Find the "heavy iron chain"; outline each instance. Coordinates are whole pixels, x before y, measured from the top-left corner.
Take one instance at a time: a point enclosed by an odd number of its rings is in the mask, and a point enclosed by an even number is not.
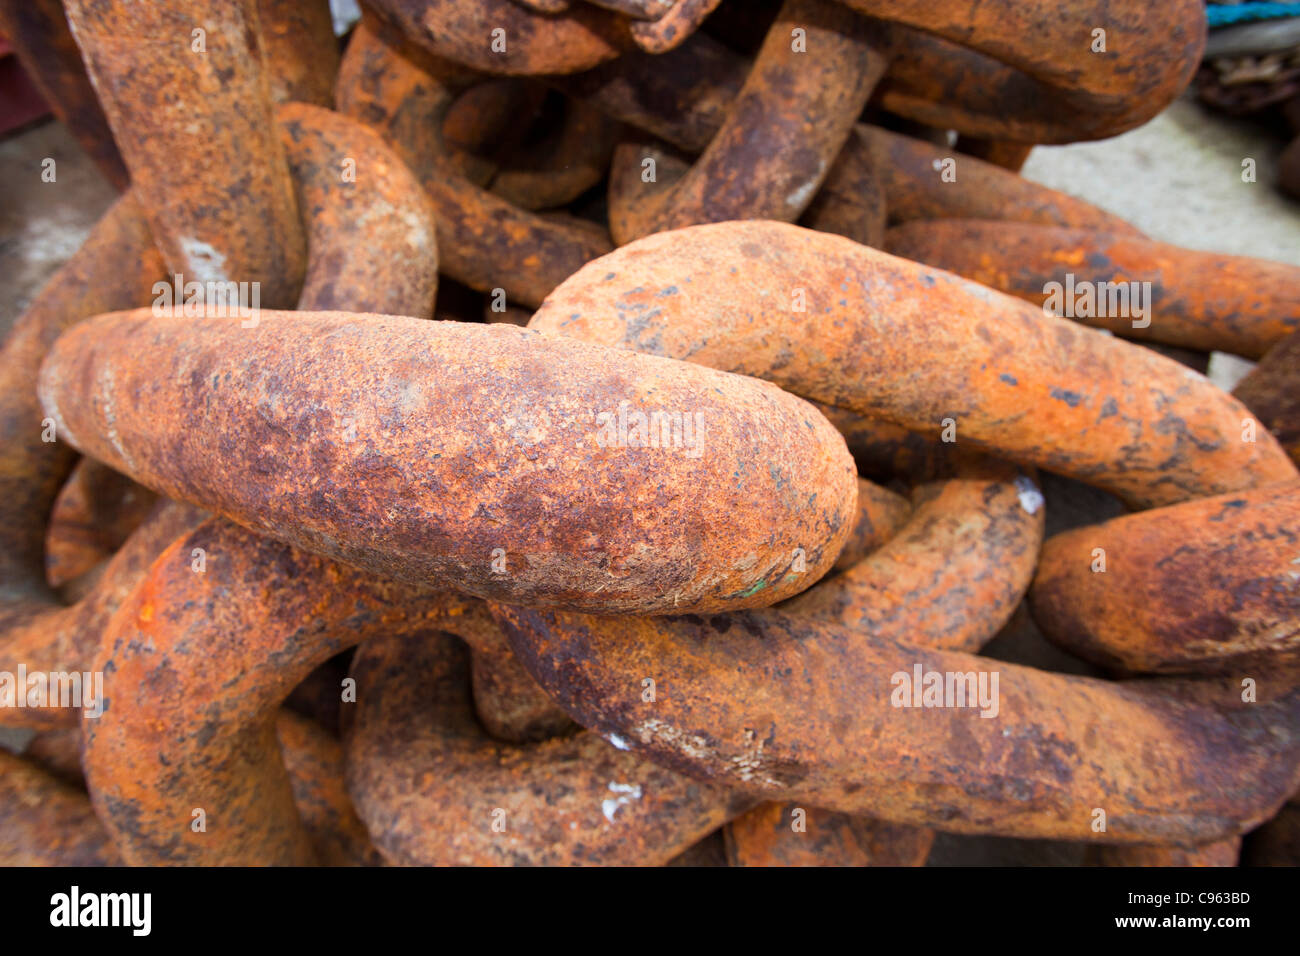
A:
[[[105,675],[101,700],[1,699],[0,723],[41,730],[22,758],[0,753],[3,861],[87,864],[522,864],[703,862],[720,832],[731,864],[923,864],[937,831],[1075,840],[1107,864],[1233,864],[1243,833],[1259,826],[1253,859],[1293,863],[1300,777],[1300,480],[1295,409],[1300,270],[1154,242],[1117,216],[1016,175],[1031,145],[1108,137],[1147,121],[1186,86],[1206,35],[1198,0],[950,5],[904,0],[790,0],[744,5],[708,0],[372,0],[339,56],[325,4],[300,0],[122,3],[3,2],[4,26],[60,116],[124,193],[17,322],[0,353],[0,673]],[[1147,284],[1149,322],[1090,308],[1058,318],[1047,299],[1077,271],[1098,287]],[[981,647],[1040,633],[1075,659],[1068,674],[979,655]],[[1200,375],[1209,349],[1262,360],[1232,397]],[[1112,505],[1071,515],[1061,490],[1086,485]]]

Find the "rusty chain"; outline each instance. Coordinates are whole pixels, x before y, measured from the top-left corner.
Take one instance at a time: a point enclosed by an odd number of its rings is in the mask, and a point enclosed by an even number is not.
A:
[[[1146,122],[1182,91],[1200,60],[1206,25],[1199,0],[955,4],[886,0],[368,0],[340,52],[325,4],[311,0],[3,1],[0,19],[54,109],[123,193],[14,325],[0,355],[0,724],[39,731],[21,757],[0,752],[0,863],[23,865],[661,864],[702,860],[719,840],[731,865],[923,865],[938,831],[1072,841],[1097,865],[1300,863],[1300,487],[1297,394],[1300,268],[1157,243],[1118,216],[1016,174],[1032,145],[1105,138]],[[1211,349],[1261,361],[1231,395],[1199,373]],[[1049,670],[1006,650],[1046,638],[1073,663]],[[1099,296],[1133,292],[1122,313],[1077,305],[1077,277]]]

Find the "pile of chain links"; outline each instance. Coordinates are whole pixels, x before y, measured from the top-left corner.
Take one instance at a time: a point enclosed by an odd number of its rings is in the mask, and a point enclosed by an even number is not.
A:
[[[1248,830],[1254,861],[1297,862],[1300,770],[1300,426],[1300,269],[1157,243],[1112,214],[1016,174],[1032,145],[1104,138],[1145,123],[1188,84],[1206,39],[1200,0],[1002,0],[970,5],[901,0],[370,0],[341,50],[321,0],[95,2],[5,2],[3,24],[54,107],[123,194],[17,322],[0,355],[0,676],[2,724],[40,731],[21,757],[0,752],[0,860],[28,864],[923,864],[937,831],[1077,841],[1095,863],[1234,864]],[[1052,284],[1136,292],[1147,283],[1148,310],[1053,309]],[[1201,375],[1210,349],[1262,360],[1232,396]],[[37,693],[29,675],[84,675],[80,708]]]

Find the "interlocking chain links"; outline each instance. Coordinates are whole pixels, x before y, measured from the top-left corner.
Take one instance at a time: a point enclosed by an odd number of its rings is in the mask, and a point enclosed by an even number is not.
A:
[[[798,605],[827,600],[818,596],[837,582],[835,578],[781,612],[758,612],[704,620],[649,622],[634,633],[634,642],[616,641],[597,619],[497,608],[528,668],[547,690],[563,695],[550,653],[551,640],[566,641],[565,680],[577,680],[595,693],[558,698],[582,724],[632,742],[638,750],[678,770],[774,795],[807,797],[811,805],[849,812],[872,812],[903,823],[939,823],[946,828],[1034,835],[1070,833],[1073,839],[1087,838],[1089,816],[1079,808],[1067,823],[1064,808],[1074,802],[1103,801],[1123,818],[1124,825],[1107,838],[1149,843],[1162,838],[1162,814],[1148,798],[1166,807],[1198,804],[1194,774],[1165,779],[1158,774],[1137,778],[1152,792],[1136,799],[1131,789],[1114,807],[1115,789],[1128,787],[1125,778],[1144,757],[1140,749],[1110,755],[1109,764],[1088,766],[1093,756],[1079,757],[1096,742],[1076,739],[1084,727],[1090,730],[1122,713],[1155,741],[1173,710],[1205,724],[1220,725],[1244,747],[1251,731],[1235,726],[1241,720],[1240,703],[1223,687],[1200,689],[1215,705],[1149,690],[1133,690],[1019,668],[1003,669],[1004,702],[1007,677],[1026,700],[1050,689],[1055,700],[1069,693],[1078,694],[1065,749],[1075,748],[1067,770],[1032,744],[1017,753],[1017,744],[1067,732],[1056,725],[1060,712],[1030,718],[1028,709],[1013,708],[1016,726],[1001,740],[1006,756],[981,767],[951,768],[954,788],[988,789],[1000,771],[1001,760],[1012,759],[1025,768],[1014,784],[1037,796],[1049,777],[1065,790],[1032,802],[1032,806],[1005,806],[995,815],[978,801],[957,811],[920,780],[934,781],[944,760],[929,748],[942,746],[946,729],[916,729],[925,742],[906,740],[910,728],[888,704],[883,675],[907,670],[908,653],[933,670],[963,672],[978,669],[973,658],[951,660],[923,647],[906,647],[918,641],[940,645],[951,636],[950,620],[937,613],[918,627],[906,614],[869,615],[866,629],[843,630],[798,610]],[[638,242],[592,265],[605,277],[602,285],[585,282],[581,273],[555,293],[534,318],[535,326],[654,350],[746,371],[777,375],[786,387],[863,410],[880,411],[864,401],[844,401],[860,395],[842,382],[870,373],[859,364],[851,376],[838,369],[824,339],[817,347],[791,344],[788,290],[796,287],[790,269],[774,278],[753,267],[742,272],[746,259],[759,260],[768,273],[780,270],[789,251],[772,254],[786,241],[813,235],[773,224],[731,224],[690,230]],[[865,276],[862,286],[878,281],[887,258],[873,262],[863,249],[852,272],[830,261],[825,248],[805,268],[817,277],[814,287],[834,287],[845,312],[869,315],[877,333],[887,321],[843,275]],[[776,680],[771,695],[728,707],[708,701],[683,698],[708,697],[702,688],[710,685],[716,702],[723,669],[736,675],[736,661],[744,661],[740,674],[755,668]],[[653,709],[641,708],[616,689],[638,668],[677,689],[668,703],[662,697]],[[1282,768],[1262,791],[1251,792],[1252,803],[1235,808],[1237,828],[1267,815],[1292,772]],[[622,294],[634,288],[636,297],[661,291],[651,273],[660,268],[674,277],[674,288],[691,290],[679,303],[671,296],[648,317]],[[1187,376],[1171,363],[1153,368],[1143,352],[1100,335],[1095,343],[1117,348],[1111,364],[1133,362],[1149,376],[1167,376],[1175,383]],[[835,702],[833,673],[857,676],[839,687],[880,687],[879,699],[868,702],[866,716],[849,715],[863,700]],[[1189,818],[1179,836],[1194,842],[1217,838],[1227,832],[1217,812]],[[890,756],[870,749],[881,744],[857,727],[879,728],[892,718],[905,743]],[[1053,319],[1004,299],[1020,338],[1035,333],[1034,324],[1046,322],[1054,333]],[[1158,472],[1147,477],[1148,489],[1128,485],[1130,497],[1160,499],[1164,476]],[[706,274],[728,275],[732,295],[720,298],[709,286]],[[1299,741],[1288,738],[1278,743],[1280,763],[1291,767]],[[900,313],[906,301],[897,291],[907,285],[891,274],[889,306]],[[866,781],[877,772],[890,781],[891,794],[870,794]],[[1031,551],[1019,589],[1011,588],[1005,597],[1009,614],[1033,569]],[[935,347],[935,332],[914,320],[907,328]],[[764,641],[744,645],[726,638],[728,633],[763,634]],[[1263,475],[1288,472],[1274,449]],[[1205,494],[1205,478],[1199,477],[1177,494]],[[688,236],[731,231],[725,240],[691,242]],[[1300,694],[1274,704],[1283,716],[1296,708]],[[993,632],[970,629],[967,647],[977,646]],[[958,352],[965,364],[986,361],[967,346]],[[827,303],[811,302],[815,314],[844,315]],[[788,356],[817,354],[821,362],[806,367]],[[894,270],[914,270],[908,278],[915,282],[925,270],[895,261]],[[1126,383],[1138,377],[1134,370],[1118,368],[1115,381]],[[781,363],[764,362],[764,349],[785,353]],[[731,320],[727,313],[739,296],[743,320]],[[1128,384],[1122,413],[1131,419],[1132,386]],[[975,297],[985,310],[995,301],[982,291]],[[909,760],[924,750],[926,766],[916,768]],[[1218,759],[1208,752],[1197,755],[1202,766]],[[990,432],[983,443],[1006,449]],[[1051,367],[1050,349],[1035,358]],[[844,739],[827,741],[831,725]],[[1218,444],[1225,447],[1230,431],[1224,427]],[[1080,471],[1095,481],[1098,474],[1087,466]],[[1250,759],[1265,761],[1266,745]],[[874,765],[879,758],[889,764],[887,773]],[[820,775],[833,765],[842,776]],[[1083,397],[1063,404],[1070,409],[1083,403]],[[932,275],[931,291],[946,277]],[[962,315],[961,306],[949,306],[948,314]],[[826,237],[815,237],[819,245],[838,242]],[[1218,393],[1205,386],[1202,401]],[[1035,380],[1023,370],[1016,382]],[[1073,345],[1073,334],[1054,346]],[[746,345],[741,349],[728,340],[731,335]],[[906,549],[907,531],[901,533],[900,549]],[[1065,386],[1042,383],[1044,392]],[[699,305],[716,298],[718,303],[700,310]],[[1073,434],[1058,421],[1057,432]],[[934,607],[934,601],[920,600],[921,607]],[[936,668],[936,656],[950,666]],[[830,321],[818,324],[821,330],[835,325]],[[1148,398],[1153,411],[1161,404]],[[897,375],[888,378],[896,390]],[[685,263],[699,263],[698,272]],[[895,407],[904,403],[891,395]],[[802,710],[791,703],[797,696]]]
[[[916,509],[886,543],[854,565],[783,606],[783,611],[822,617],[865,633],[898,635],[912,645],[975,651],[1006,624],[1028,585],[1042,538],[1045,512],[1032,479],[1004,464],[958,455],[955,476],[945,481],[921,484],[915,490]],[[733,861],[755,863],[785,860],[788,865],[820,859],[824,865],[922,865],[934,836],[924,829],[803,807],[802,831],[796,831],[791,807],[767,803],[729,825],[727,833]],[[810,842],[804,836],[814,828],[819,838]],[[781,825],[771,826],[775,814]]]
[[[870,633],[890,630],[911,642],[941,648],[975,651],[994,636],[1010,617],[1032,579],[1043,534],[1044,518],[1041,496],[1032,478],[1011,465],[972,457],[957,464],[955,477],[918,486],[913,495],[914,511],[888,541],[845,571],[781,606],[788,613],[817,618]]]
[[[1187,672],[1243,673],[1300,656],[1300,544],[1295,533],[1300,524],[1300,481],[1186,502],[1055,535],[1045,546],[1031,595],[1036,623],[1046,636],[1077,656],[1123,671],[1172,673]]]
[[[673,181],[646,180],[642,146],[630,142],[617,149],[611,176],[611,194],[623,193],[622,215],[611,216],[611,232],[620,245],[652,232],[700,223],[745,218],[794,220],[807,208],[835,160],[886,65],[887,31],[828,0],[786,0],[734,104],[704,153],[686,174]],[[805,31],[807,48],[797,48],[791,38],[793,30]]]
[[[1193,371],[1142,347],[1043,313],[1040,309],[950,275],[831,236],[777,223],[739,222],[700,226],[641,239],[581,269],[541,306],[529,327],[644,352],[663,354],[770,380],[798,394],[938,436],[949,418],[963,442],[1102,487],[1137,505],[1152,506],[1290,479],[1298,473],[1272,437],[1261,434],[1254,443],[1241,440],[1246,409]]]
[[[973,157],[962,158],[960,176],[950,182],[935,176],[936,162],[943,163],[953,151],[871,126],[859,124],[814,202],[833,190],[836,171],[847,159],[864,165],[883,190],[891,222],[940,218],[980,218],[1017,220],[1138,235],[1137,230],[1114,215],[1073,197],[1051,190]],[[680,62],[672,66],[626,56],[605,67],[563,80],[560,88],[589,101],[622,120],[647,131],[688,152],[701,152],[720,127],[745,78],[745,65],[739,57],[706,37],[697,37],[672,56]],[[622,149],[610,188],[611,223],[616,236],[643,235],[645,210],[635,201],[649,188],[640,182],[641,163],[654,158],[659,188],[666,188],[686,175],[690,164],[654,145],[629,143]],[[672,104],[672,111],[655,109],[664,103]]]
[[[164,531],[161,540],[142,530],[91,592],[69,608],[46,584],[44,549],[47,517],[77,456],[42,413],[36,391],[38,366],[61,331],[89,314],[148,303],[152,284],[166,273],[133,195],[127,193],[110,208],[75,255],[46,284],[14,326],[0,351],[0,597],[0,669],[8,672],[77,670],[110,612],[174,531]],[[77,720],[75,709],[43,707],[6,707],[1,713],[5,724],[35,726],[65,725]]]
[[[99,578],[82,598],[68,607],[51,600],[46,604],[8,609],[6,625],[0,644],[0,671],[13,676],[23,672],[49,675],[81,674],[112,614],[146,573],[153,560],[172,541],[207,517],[197,509],[172,502],[160,502],[149,516],[109,561]],[[45,728],[75,726],[81,716],[76,706],[69,706],[52,692],[45,701],[5,701],[0,716],[4,725]],[[14,695],[27,695],[27,688],[15,683]]]
[[[53,441],[43,441],[36,378],[38,366],[60,330],[90,314],[149,302],[154,281],[166,274],[132,190],[113,206],[74,258],[54,276],[15,326],[0,355],[0,418],[6,439],[0,487],[5,493],[0,519],[5,547],[0,552],[6,600],[0,611],[0,670],[79,671],[110,614],[164,546],[199,520],[196,510],[172,505],[136,533],[94,587],[72,606],[65,606],[44,582],[44,527],[61,481],[75,460],[64,433],[52,422]],[[305,307],[331,305],[362,312],[386,308],[418,317],[431,315],[436,277],[436,247],[431,210],[407,169],[371,130],[345,117],[302,103],[281,107],[281,126],[305,213],[311,254],[299,304]],[[50,706],[4,708],[4,722],[28,726],[63,726],[78,719],[74,708]],[[341,180],[342,158],[358,161],[365,173],[356,183]],[[173,301],[175,321],[185,322],[181,295]],[[231,323],[257,322],[255,309],[248,320],[232,316]],[[122,342],[125,351],[135,351],[134,343]]]
[[[1300,464],[1300,330],[1290,334],[1265,354],[1256,367],[1240,381],[1232,393],[1257,415],[1260,421],[1280,442],[1294,461]]]
[[[0,844],[0,866],[111,866],[120,864],[120,855],[97,818],[85,793],[73,784],[59,779],[32,761],[0,749],[0,829],[5,835]]]
[[[1040,305],[1056,308],[1069,304],[1060,297],[1086,285],[1102,299],[1088,313],[1070,316],[1085,324],[1112,330],[1116,334],[1204,351],[1221,350],[1256,359],[1300,326],[1300,267],[1260,259],[1193,250],[1139,237],[1085,229],[952,218],[904,224],[889,231],[885,247],[889,252],[941,268]],[[1127,308],[1108,307],[1106,298],[1115,287],[1143,296],[1146,302],[1132,301]],[[1057,289],[1057,306],[1052,305],[1052,287]],[[1134,316],[1134,308],[1147,310],[1145,316]]]
[[[280,703],[312,667],[345,648],[378,633],[418,634],[437,603],[416,590],[341,567],[216,519],[172,543],[106,628],[92,667],[114,671],[104,714],[84,723],[83,763],[90,792],[102,819],[128,863],[307,864],[318,858],[296,808],[289,778],[275,741],[275,722]],[[185,825],[196,808],[205,812],[207,832]],[[193,573],[194,549],[211,556],[203,574]],[[129,694],[129,706],[115,706],[121,693]],[[228,675],[228,680],[212,682],[212,673]]]
[[[368,691],[360,696],[348,735],[348,782],[354,803],[376,842],[392,863],[407,865],[655,865],[664,863],[752,804],[754,799],[687,778],[613,746],[589,731],[519,747],[490,737],[476,719],[470,693],[469,661],[464,649],[449,635],[428,635],[414,640],[380,635],[359,649],[351,674]]]
[[[123,156],[151,231],[172,273],[181,273],[186,280],[258,282],[263,305],[288,308],[298,296],[307,254],[291,180],[277,129],[254,0],[232,0],[216,9],[200,0],[160,0],[146,4],[105,4],[82,0],[67,0],[68,19]],[[204,52],[199,56],[185,40],[200,22]]]
[[[621,128],[619,123],[587,102],[565,97],[559,119],[524,149],[523,145],[536,130],[538,116],[549,116],[558,95],[536,79],[493,76],[462,91],[446,111],[441,121],[442,145],[463,177],[526,210],[556,209],[567,205],[604,180]]]
[[[1206,35],[1204,11],[1198,0],[1182,0],[1157,7],[1134,0],[1118,4],[1092,0],[1063,9],[1049,0],[1013,4],[942,6],[911,0],[900,8],[883,0],[844,0],[855,8],[916,25],[920,30],[898,32],[896,49],[876,102],[886,110],[941,129],[955,129],[965,135],[1030,143],[1066,143],[1113,136],[1145,123],[1171,102],[1184,88],[1200,62]],[[1024,29],[1024,17],[1042,17],[1034,29]],[[1092,51],[1099,38],[1106,42],[1105,53]],[[1044,31],[1052,37],[1049,44],[1038,42]],[[1161,36],[1162,42],[1153,46],[1150,36]]]
[[[335,564],[215,519],[170,546],[112,621],[93,666],[113,669],[115,686],[134,688],[131,707],[109,707],[99,719],[86,722],[84,763],[92,799],[128,863],[255,864],[332,861],[374,862],[341,791],[341,756],[336,745],[293,746],[279,703],[313,667],[344,648],[365,641],[420,687],[420,711],[388,726],[384,714],[412,703],[402,684],[356,665],[359,709],[351,718],[353,791],[381,850],[397,862],[426,862],[420,854],[431,851],[439,862],[517,862],[522,854],[540,862],[568,854],[571,861],[590,861],[584,853],[638,863],[663,840],[681,849],[752,802],[676,776],[617,750],[590,734],[520,747],[490,741],[470,710],[465,658],[440,631],[453,631],[471,645],[476,662],[509,651],[475,601],[415,590]],[[540,782],[521,768],[550,766],[560,796],[571,787],[582,789],[589,818],[583,829],[560,827],[553,820],[556,794],[510,801],[512,843],[507,854],[491,828],[493,803],[479,816],[460,816],[461,805],[443,808],[445,825],[467,836],[452,849],[449,833],[403,845],[407,815],[385,812],[385,773],[373,765],[379,753],[406,734],[444,739],[460,753],[458,771],[446,784],[472,803],[473,781],[510,781],[518,795]],[[628,826],[585,849],[603,817],[601,799],[620,800],[607,784],[626,778],[643,785],[652,816],[632,826],[647,832],[631,841]],[[197,808],[206,811],[207,833],[176,826]],[[196,548],[213,557],[204,574],[192,573],[190,556]],[[458,661],[451,675],[423,666],[432,660]],[[554,710],[530,685],[533,711]],[[377,720],[384,725],[384,747],[369,741]],[[216,669],[239,677],[216,685],[208,677]],[[495,662],[498,673],[518,667],[509,656]],[[283,760],[271,733],[278,714]],[[469,727],[476,754],[466,754],[463,745]],[[484,721],[499,726],[513,717],[507,712]],[[430,675],[438,676],[438,695],[428,697]],[[420,762],[427,753],[414,749],[408,758]]]
[[[765,383],[648,355],[635,355],[503,325],[431,323],[405,317],[262,311],[257,329],[243,329],[238,319],[156,317],[142,310],[96,317],[59,341],[43,368],[41,393],[65,440],[163,494],[196,503],[286,541],[402,581],[442,583],[485,598],[611,613],[682,613],[769,605],[805,589],[831,566],[852,527],[857,479],[842,438],[813,407]],[[679,429],[657,428],[654,437],[628,415],[678,415]],[[510,573],[494,572],[493,549],[505,555]],[[160,361],[176,371],[162,380],[153,373]],[[635,454],[643,443],[660,454]]]
[[[704,786],[617,750],[589,731],[521,749],[502,742],[540,741],[562,730],[557,709],[524,672],[495,629],[480,628],[471,639],[473,708],[463,653],[444,637],[416,642],[380,638],[368,642],[358,654],[351,673],[359,686],[373,689],[360,700],[348,739],[350,789],[377,842],[392,862],[403,864],[644,864],[664,862],[752,803],[753,799]],[[907,508],[898,495],[861,481],[863,507],[851,547],[867,549],[888,535]],[[484,677],[501,671],[507,661],[518,701],[504,702],[499,693],[483,694]],[[506,703],[514,727],[501,728],[499,708]]]
[[[719,129],[748,75],[748,64],[744,58],[705,34],[696,34],[676,50],[659,56],[633,52],[589,71],[558,77],[546,77],[546,82],[575,98],[584,99],[611,116],[689,152],[702,152]]]
[[[474,80],[458,69],[413,49],[369,16],[357,25],[341,65],[337,93],[339,111],[372,126],[406,163],[431,197],[436,215],[442,271],[479,292],[502,288],[511,300],[532,307],[579,266],[609,250],[610,244],[604,228],[577,220],[544,218],[519,208],[468,181],[459,171],[454,157],[441,141],[440,126],[458,91]]]

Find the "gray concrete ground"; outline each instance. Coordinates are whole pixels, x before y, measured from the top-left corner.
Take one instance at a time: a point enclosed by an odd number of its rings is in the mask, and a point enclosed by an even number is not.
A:
[[[1023,170],[1026,177],[1083,198],[1121,215],[1155,238],[1195,248],[1255,256],[1300,264],[1300,205],[1281,197],[1272,187],[1274,163],[1284,143],[1251,124],[1227,121],[1207,114],[1186,97],[1144,127],[1106,142],[1036,148]],[[0,142],[0,332],[4,332],[43,283],[72,254],[113,199],[112,190],[59,123],[47,123]],[[940,835],[931,857],[931,865],[976,864],[1076,864],[1082,856],[1078,845]],[[1001,657],[1062,669],[1068,666],[1030,632],[1009,640]],[[1227,387],[1242,371],[1240,364],[1217,357],[1211,372]],[[0,744],[21,748],[29,734],[0,729]],[[56,161],[56,182],[41,182],[42,160],[48,157]],[[1257,182],[1242,182],[1242,159],[1256,159]]]

